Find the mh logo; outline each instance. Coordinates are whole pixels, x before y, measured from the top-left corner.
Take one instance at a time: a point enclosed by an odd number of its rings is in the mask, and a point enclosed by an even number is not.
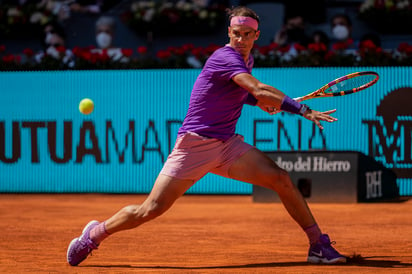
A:
[[[379,198],[383,196],[382,191],[382,171],[380,170],[378,171],[367,172],[365,173],[366,181],[366,199],[377,198]]]
[[[392,169],[396,174],[398,178],[412,178],[412,153],[411,149],[412,125],[412,108],[410,104],[410,98],[412,94],[412,88],[408,87],[403,87],[392,91],[384,97],[377,108],[376,114],[379,118],[375,120],[362,120],[362,123],[367,125],[368,129],[368,155],[383,163],[387,167]]]

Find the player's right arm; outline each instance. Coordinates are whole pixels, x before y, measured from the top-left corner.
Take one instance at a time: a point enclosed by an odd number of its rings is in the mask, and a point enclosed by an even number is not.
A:
[[[242,73],[235,75],[232,79],[235,83],[246,90],[250,93],[256,98],[260,105],[263,105],[275,107],[276,109],[280,109],[281,104],[285,94],[279,90],[269,85],[265,84],[261,82],[249,73]]]
[[[281,106],[283,101],[286,96],[283,92],[269,85],[265,84],[261,82],[250,74],[246,73],[241,73],[236,75],[231,79],[238,85],[246,90],[250,93],[256,98],[258,102],[258,106],[262,107],[263,106],[267,108],[273,107],[279,110],[283,108]],[[301,115],[307,119],[313,122],[321,129],[324,127],[319,123],[322,121],[333,122],[337,120],[337,119],[329,115],[336,111],[336,109],[323,112],[308,109]],[[268,112],[270,113],[270,109]]]

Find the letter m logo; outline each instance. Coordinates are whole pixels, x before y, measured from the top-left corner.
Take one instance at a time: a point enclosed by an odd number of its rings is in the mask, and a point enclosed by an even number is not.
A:
[[[381,158],[387,164],[394,165],[402,163],[405,164],[412,164],[411,149],[412,120],[397,120],[391,125],[385,124],[381,122],[383,120],[364,120],[361,122],[368,126],[368,154],[375,158]]]

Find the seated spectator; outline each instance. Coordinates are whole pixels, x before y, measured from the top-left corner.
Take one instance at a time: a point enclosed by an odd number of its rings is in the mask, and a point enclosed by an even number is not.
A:
[[[297,56],[300,51],[306,48],[310,41],[309,37],[307,36],[305,26],[306,28],[304,17],[299,14],[290,14],[285,17],[283,26],[276,34],[272,41],[282,48],[284,53],[282,57],[283,61],[288,61],[293,58]]]
[[[324,31],[320,30],[317,30],[312,33],[311,42],[311,43],[320,44],[324,44],[327,49],[329,48],[330,40],[328,36]]]
[[[73,67],[74,65],[73,56],[72,51],[66,48],[66,37],[63,29],[56,24],[50,23],[45,26],[44,31],[42,38],[43,50],[35,55],[35,61],[39,63],[43,62],[45,58],[52,58],[56,60],[61,61],[63,66]]]
[[[273,42],[274,42],[281,46],[290,45],[297,43],[305,46],[309,43],[309,39],[305,32],[305,22],[304,17],[298,14],[290,14],[285,17],[283,26],[275,35]]]
[[[356,45],[352,37],[352,23],[350,17],[345,14],[337,14],[332,17],[331,24],[332,39],[333,43],[334,43],[332,47],[336,50],[336,49],[347,50],[352,50],[356,48]]]
[[[109,16],[101,16],[96,22],[95,26],[96,40],[97,48],[92,49],[92,53],[107,53],[108,57],[109,57],[114,61],[128,62],[129,58],[123,55],[121,48],[114,46],[114,39],[115,35],[116,25],[114,18]]]
[[[44,25],[41,39],[41,43],[43,47],[43,48],[48,44],[50,43],[50,40],[53,35],[53,34],[58,33],[61,38],[65,40],[66,38],[65,32],[63,27],[62,26],[62,25],[57,22],[53,21],[51,21]]]
[[[309,42],[307,49],[308,47],[308,49],[314,57],[312,60],[314,61],[314,64],[319,66],[323,62],[324,58],[328,52],[329,46],[329,37],[324,31],[318,30],[312,33],[310,44]],[[316,58],[321,58],[317,60],[316,59]]]

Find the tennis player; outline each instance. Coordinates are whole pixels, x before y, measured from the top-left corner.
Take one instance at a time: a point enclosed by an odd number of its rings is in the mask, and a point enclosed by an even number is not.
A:
[[[128,205],[103,222],[91,221],[85,226],[81,235],[71,241],[67,251],[67,260],[70,265],[79,265],[107,237],[117,232],[135,228],[159,216],[169,209],[177,199],[183,195],[189,188],[209,172],[230,178],[264,187],[276,191],[289,214],[305,232],[309,240],[309,251],[307,260],[312,263],[322,263],[329,264],[346,262],[346,257],[341,255],[331,246],[331,242],[327,234],[322,234],[306,202],[291,180],[287,172],[275,164],[271,159],[258,149],[244,142],[243,137],[234,132],[244,104],[256,105],[268,113],[275,113],[277,109],[300,115],[313,122],[322,129],[321,121],[332,122],[338,120],[330,115],[334,110],[319,112],[295,101],[274,87],[262,83],[251,75],[253,60],[251,50],[260,33],[258,28],[259,18],[253,10],[241,6],[229,10],[230,25],[228,29],[229,43],[216,51],[211,55],[194,84],[187,114],[179,131],[175,145],[164,166],[154,184],[152,191],[141,205]]]

